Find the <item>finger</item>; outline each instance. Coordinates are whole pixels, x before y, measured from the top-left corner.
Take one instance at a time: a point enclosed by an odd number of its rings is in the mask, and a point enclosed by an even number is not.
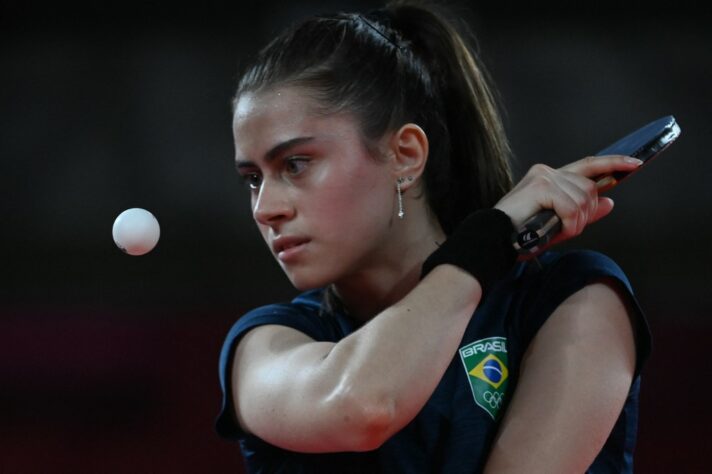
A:
[[[598,205],[596,211],[592,217],[589,223],[593,223],[601,219],[611,213],[614,207],[614,201],[607,197],[600,197],[598,200]]]
[[[567,238],[578,235],[583,228],[587,219],[585,207],[587,207],[587,196],[581,189],[569,182],[564,180],[558,183],[556,187],[550,189],[547,197],[549,202],[543,203],[543,207],[552,209],[557,215],[561,222],[561,234]]]
[[[629,172],[638,168],[643,162],[639,159],[623,155],[605,155],[601,156],[590,156],[564,166],[559,170],[575,173],[590,178],[606,175],[618,171],[625,171]]]
[[[568,207],[567,211],[561,211],[571,213],[567,216],[560,216],[566,230],[566,234],[577,235],[581,233],[594,215],[596,214],[598,205],[598,196],[595,183],[589,179],[572,173],[562,173],[562,178],[558,184],[562,191],[568,195],[574,207]],[[570,205],[562,203],[562,205]],[[568,218],[569,222],[565,222]]]
[[[614,207],[614,201],[607,197],[598,198],[598,205],[595,213],[589,220],[588,224],[591,224],[601,219],[610,214]],[[572,236],[566,235],[563,231],[557,235],[541,250],[544,250],[561,242],[570,238]],[[562,222],[562,230],[563,228],[563,220]]]

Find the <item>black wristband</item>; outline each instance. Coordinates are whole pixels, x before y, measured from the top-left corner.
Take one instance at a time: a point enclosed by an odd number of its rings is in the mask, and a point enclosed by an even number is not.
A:
[[[478,280],[485,293],[496,280],[504,276],[512,267],[516,260],[517,254],[511,243],[511,237],[515,230],[510,218],[507,214],[495,208],[476,211],[471,214],[461,222],[442,245],[425,260],[422,269],[421,278],[425,277],[435,266],[443,264],[452,264],[468,272]]]

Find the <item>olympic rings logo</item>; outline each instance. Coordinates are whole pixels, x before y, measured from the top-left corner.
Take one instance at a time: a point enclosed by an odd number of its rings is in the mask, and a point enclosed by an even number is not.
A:
[[[483,395],[484,401],[489,404],[492,409],[499,409],[503,402],[503,395],[497,392],[485,391]]]

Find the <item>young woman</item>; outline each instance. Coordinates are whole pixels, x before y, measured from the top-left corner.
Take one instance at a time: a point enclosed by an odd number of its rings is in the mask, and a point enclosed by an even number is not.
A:
[[[623,156],[586,158],[557,170],[538,164],[513,188],[508,164],[509,148],[481,65],[446,12],[401,2],[368,14],[339,14],[310,18],[292,27],[269,44],[242,77],[234,101],[234,131],[237,167],[250,189],[253,216],[268,246],[294,286],[305,292],[290,303],[260,307],[239,319],[228,335],[220,359],[220,377],[225,400],[216,427],[222,436],[239,441],[249,472],[515,472],[520,473],[631,472],[636,430],[638,375],[649,346],[646,325],[624,274],[611,260],[595,252],[543,253],[539,265],[517,260],[510,239],[515,228],[541,209],[553,209],[561,217],[564,229],[557,240],[570,238],[612,210],[612,200],[597,196],[593,178],[617,170],[633,170],[640,162]]]

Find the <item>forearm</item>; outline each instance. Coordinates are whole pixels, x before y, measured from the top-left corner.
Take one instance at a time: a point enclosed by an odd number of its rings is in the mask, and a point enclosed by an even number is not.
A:
[[[433,392],[456,352],[468,323],[484,292],[489,286],[506,272],[514,262],[515,254],[509,240],[513,229],[509,216],[497,210],[483,210],[471,214],[463,220],[442,245],[426,259],[423,265],[423,280],[401,301],[385,310],[360,330],[337,344],[324,360],[324,366],[335,377],[333,393],[328,393],[327,398],[341,402],[346,400],[343,406],[355,409],[354,418],[368,420],[366,431],[374,430],[386,437],[396,432],[416,416]]]
[[[386,438],[404,426],[417,414],[433,392],[457,349],[471,316],[480,300],[482,292],[479,282],[463,270],[450,265],[439,265],[400,302],[383,311],[362,328],[335,345],[324,360],[322,368],[334,377],[333,389],[327,398],[344,403],[373,420],[377,431]]]
[[[377,447],[415,417],[433,393],[456,352],[468,324],[485,290],[512,266],[515,255],[508,238],[513,230],[508,217],[500,212],[487,210],[471,214],[423,264],[420,282],[399,301],[376,315],[365,325],[338,342],[318,342],[297,331],[277,326],[258,328],[244,337],[236,351],[235,359],[240,362],[234,368],[241,390],[237,412],[243,415],[242,424],[265,439],[292,450],[310,452],[370,450]]]

